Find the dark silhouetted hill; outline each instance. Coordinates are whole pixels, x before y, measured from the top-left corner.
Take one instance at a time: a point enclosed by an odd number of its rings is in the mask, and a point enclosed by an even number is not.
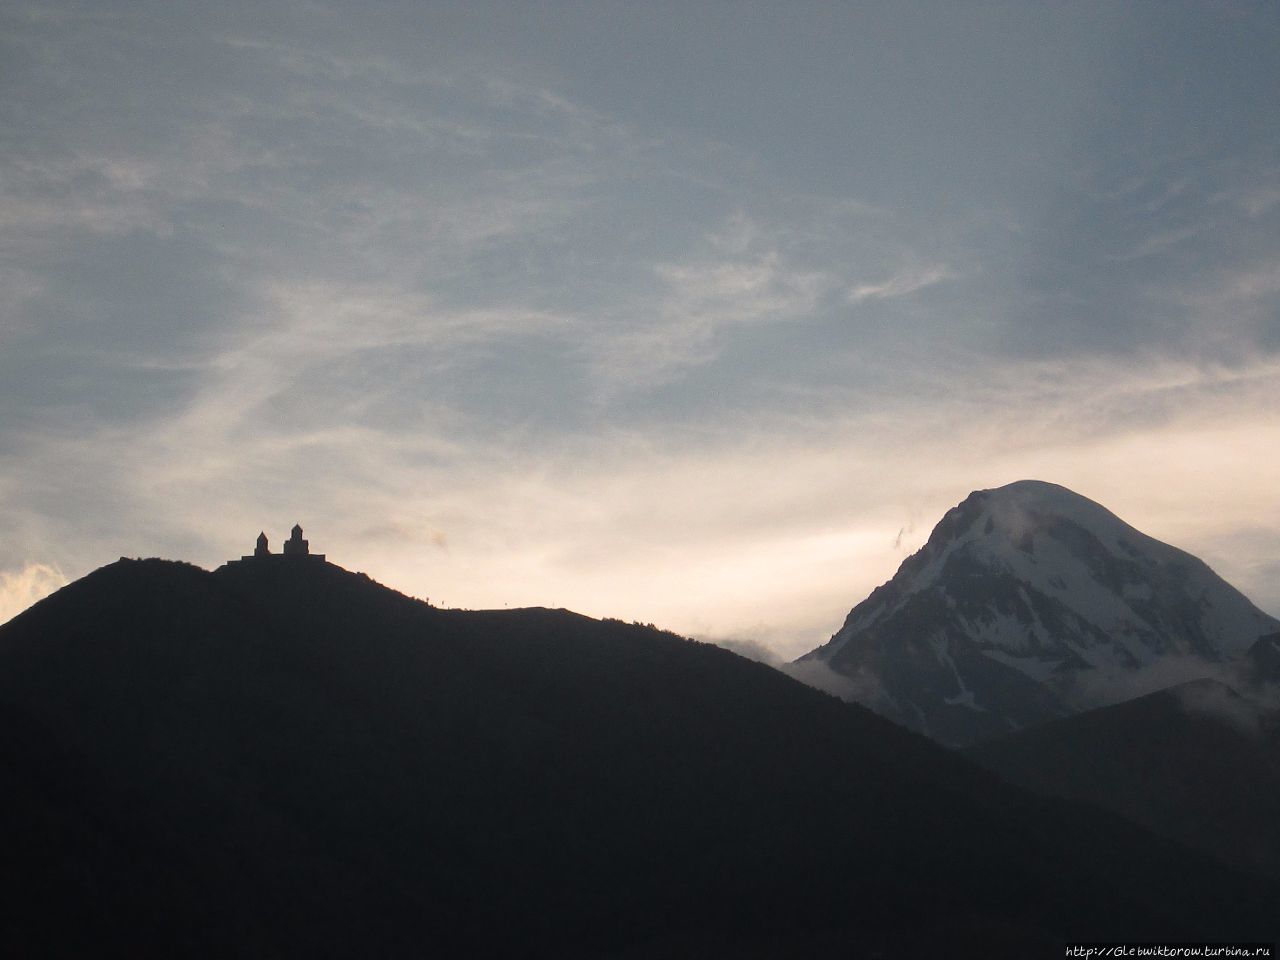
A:
[[[324,562],[240,564],[209,573],[182,563],[122,560],[70,585],[0,628],[0,809],[5,827],[0,943],[11,956],[397,957],[401,956],[917,956],[983,948],[983,956],[1059,955],[1062,939],[1271,938],[1276,891],[1106,814],[1024,793],[914,734],[723,650],[647,628],[541,609],[478,613],[435,609]]]

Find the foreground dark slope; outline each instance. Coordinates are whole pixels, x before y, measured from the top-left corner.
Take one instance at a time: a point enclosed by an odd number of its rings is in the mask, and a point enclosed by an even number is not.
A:
[[[1105,815],[1022,793],[922,739],[730,653],[652,630],[547,610],[476,613],[436,610],[331,565],[278,563],[204,570],[164,561],[121,561],[76,582],[0,629],[0,745],[7,774],[2,798],[5,835],[3,943],[33,956],[165,953],[244,956],[469,955],[748,955],[867,952],[879,945],[896,955],[967,942],[1013,955],[1066,938],[1267,938],[1275,893]]]
[[[1012,781],[1045,794],[1092,803],[1118,813],[1155,832],[1212,853],[1239,866],[1280,877],[1280,818],[1276,817],[1280,787],[1280,712],[1260,707],[1219,682],[1204,679],[1163,690],[1127,702],[1056,721],[967,749],[966,754]]]

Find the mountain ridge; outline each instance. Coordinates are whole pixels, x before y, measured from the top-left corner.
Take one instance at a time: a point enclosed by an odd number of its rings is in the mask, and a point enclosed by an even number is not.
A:
[[[0,747],[16,788],[0,794],[6,823],[27,825],[11,836],[3,874],[21,896],[0,908],[4,941],[50,956],[137,952],[138,943],[191,956],[395,953],[435,950],[547,956],[744,954],[846,955],[851,938],[869,949],[917,953],[965,942],[1011,957],[1073,935],[1147,937],[1265,935],[1269,891],[1181,848],[1072,805],[1032,799],[930,742],[725,650],[645,628],[553,610],[467,612],[435,609],[328,563],[214,570],[152,560],[115,563],[61,590],[0,629]]]
[[[968,748],[964,753],[1008,780],[1046,795],[1094,804],[1113,811],[1154,832],[1193,846],[1239,867],[1280,877],[1280,826],[1275,817],[1275,798],[1280,792],[1280,711],[1275,704],[1259,703],[1217,680],[1204,678],[1179,684],[1125,702],[1063,718]]]

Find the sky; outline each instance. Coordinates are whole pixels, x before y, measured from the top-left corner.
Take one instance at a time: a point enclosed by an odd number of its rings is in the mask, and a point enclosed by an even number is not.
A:
[[[561,606],[796,656],[826,640],[968,492],[1031,477],[1068,485],[1147,533],[1197,554],[1274,616],[1280,612],[1280,5],[1271,2],[1033,3],[708,3],[82,2],[0,0],[0,621],[61,585],[121,556],[162,556],[210,567],[249,552],[260,529],[276,548],[296,521],[328,559],[445,607]]]

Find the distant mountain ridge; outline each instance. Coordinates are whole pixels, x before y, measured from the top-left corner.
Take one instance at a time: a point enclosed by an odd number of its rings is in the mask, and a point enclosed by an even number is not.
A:
[[[1237,866],[1280,877],[1280,819],[1276,815],[1280,786],[1280,709],[1248,699],[1216,680],[1202,679],[1173,686],[1126,702],[1065,718],[969,748],[964,753],[1011,781],[1043,794],[1091,803],[1113,811],[1157,833],[1201,849]]]
[[[154,559],[113,564],[77,581],[0,627],[0,822],[6,826],[0,940],[15,956],[457,956],[596,957],[934,955],[1032,956],[1058,952],[1063,938],[1121,939],[1271,937],[1276,891],[1104,814],[1026,794],[920,737],[727,651],[647,628],[546,609],[471,612],[435,609],[326,562],[237,564],[212,572]]]
[[[1098,504],[1060,486],[1040,481],[1021,481],[998,489],[976,491],[942,517],[923,549],[905,560],[893,578],[852,609],[841,629],[824,645],[801,659],[818,659],[853,682],[856,699],[894,720],[950,745],[964,745],[1095,706],[1099,680],[1120,685],[1159,663],[1219,664],[1241,660],[1261,635],[1280,630],[1280,623],[1261,611],[1196,557],[1138,532]]]

